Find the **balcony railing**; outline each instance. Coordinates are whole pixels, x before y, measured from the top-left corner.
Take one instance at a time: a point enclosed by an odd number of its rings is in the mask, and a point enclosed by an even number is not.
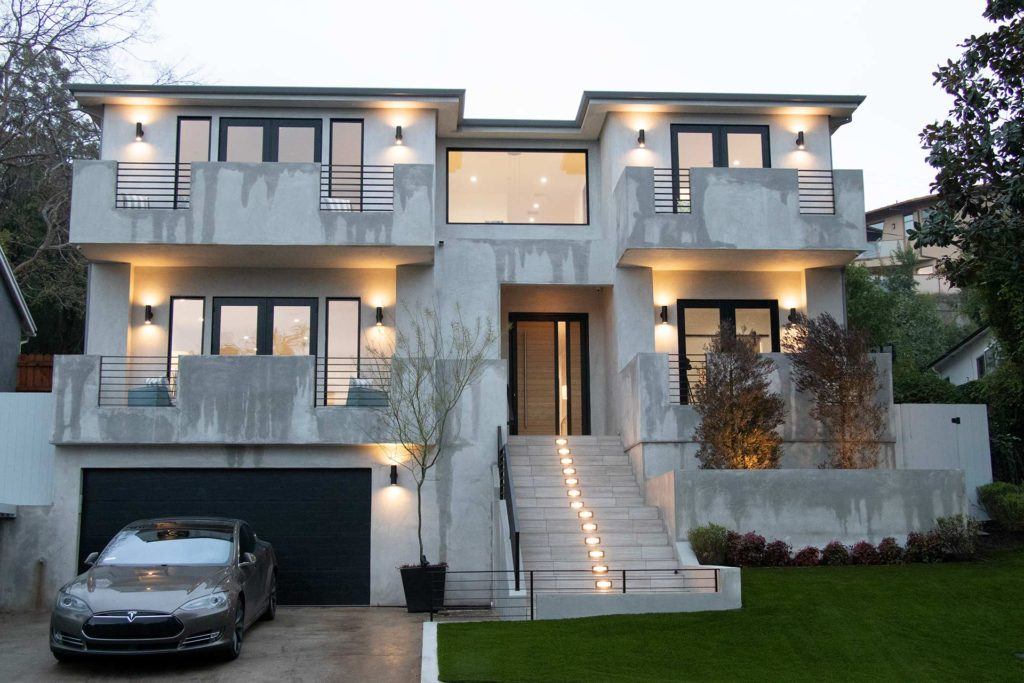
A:
[[[653,168],[655,213],[692,213],[691,181],[691,174],[689,169]],[[798,179],[799,213],[804,214],[835,214],[834,178],[832,170],[797,169]]]
[[[99,406],[166,407],[175,405],[177,376],[177,359],[170,359],[166,356],[101,356],[100,363],[98,402]]]
[[[115,208],[130,209],[189,209],[191,182],[191,165],[187,163],[161,162],[118,162],[117,167],[115,199]]]
[[[689,169],[680,169],[677,174],[673,168],[654,168],[654,195],[656,213],[691,213],[690,173]]]
[[[682,356],[682,364],[679,354],[668,354],[669,360],[668,386],[669,392],[669,399],[671,403],[694,404],[693,394],[702,373],[706,366],[706,354],[689,354]]]
[[[390,387],[391,361],[372,358],[340,357],[321,357],[316,358],[316,381],[315,406],[385,407],[388,399],[387,393]]]
[[[798,170],[798,183],[799,209],[801,214],[835,214],[834,178],[832,170]]]
[[[394,167],[383,165],[331,165],[325,164],[321,166],[320,209],[324,211],[367,212],[388,212],[394,210]]]

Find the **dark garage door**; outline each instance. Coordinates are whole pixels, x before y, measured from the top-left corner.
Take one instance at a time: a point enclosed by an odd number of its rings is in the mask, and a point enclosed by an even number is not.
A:
[[[154,517],[203,515],[239,518],[249,522],[259,537],[273,544],[278,559],[280,604],[350,605],[369,604],[371,470],[367,469],[89,469],[83,471],[82,517],[79,543],[80,563],[90,552],[101,550],[115,533],[134,520]]]

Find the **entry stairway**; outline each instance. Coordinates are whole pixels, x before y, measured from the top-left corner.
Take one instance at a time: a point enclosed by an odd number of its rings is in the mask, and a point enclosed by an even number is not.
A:
[[[627,572],[630,589],[674,590],[687,588],[688,577],[682,572],[659,509],[645,504],[642,493],[618,437],[592,436],[511,436],[508,440],[509,463],[515,494],[523,569],[556,578],[559,588],[595,591],[595,582],[603,577],[611,581],[611,590],[619,591],[623,569]]]

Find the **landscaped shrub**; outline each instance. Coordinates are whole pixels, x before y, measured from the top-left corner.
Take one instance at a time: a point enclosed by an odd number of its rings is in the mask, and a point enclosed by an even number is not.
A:
[[[753,532],[749,532],[741,537],[736,547],[736,557],[738,566],[749,567],[761,566],[764,562],[764,557],[766,545],[765,538]]]
[[[725,561],[728,566],[740,566],[738,551],[741,535],[736,532],[730,530],[727,534],[726,539],[726,552]]]
[[[1006,482],[996,482],[978,488],[979,500],[993,520],[1002,528],[1007,531],[1016,532],[1024,531],[1024,485],[1017,485]]]
[[[904,553],[903,549],[893,537],[885,537],[879,544],[877,548],[880,560],[884,564],[891,565],[896,564],[900,564],[903,560]]]
[[[793,565],[803,567],[820,565],[820,552],[818,548],[811,546],[807,546],[798,551],[795,555],[792,561]]]
[[[941,561],[942,557],[941,541],[937,533],[933,532],[925,534],[917,532],[912,532],[908,534],[904,558],[907,563],[917,562],[931,563]]]
[[[850,552],[850,558],[853,564],[860,565],[876,565],[881,564],[881,558],[879,552],[874,545],[867,541],[860,541],[853,546]]]
[[[731,532],[725,527],[715,524],[709,524],[705,526],[695,527],[688,532],[688,538],[692,549],[701,564],[721,565],[725,563],[729,549],[729,536]]]
[[[847,548],[843,544],[838,541],[832,541],[822,549],[820,563],[826,566],[839,566],[849,564],[850,560],[850,554]]]
[[[977,542],[980,525],[975,519],[961,514],[937,518],[935,533],[938,537],[941,551],[945,558],[955,560],[970,560],[975,556],[977,549]]]
[[[763,557],[763,562],[764,566],[788,566],[791,562],[791,547],[783,541],[779,540],[775,540],[765,546]]]

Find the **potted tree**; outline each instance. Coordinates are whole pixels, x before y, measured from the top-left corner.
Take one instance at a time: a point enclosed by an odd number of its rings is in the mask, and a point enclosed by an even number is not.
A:
[[[489,319],[482,323],[479,317],[473,325],[465,325],[458,307],[451,321],[444,322],[436,304],[415,314],[407,309],[408,323],[391,337],[369,344],[369,372],[386,397],[377,407],[378,421],[375,440],[381,445],[398,450],[393,462],[412,473],[416,491],[417,531],[418,550],[417,561],[400,567],[408,612],[427,612],[443,606],[444,584],[447,564],[428,562],[423,543],[423,488],[428,472],[449,453],[451,424],[455,410],[466,389],[478,380],[486,363],[486,351],[498,339]]]

